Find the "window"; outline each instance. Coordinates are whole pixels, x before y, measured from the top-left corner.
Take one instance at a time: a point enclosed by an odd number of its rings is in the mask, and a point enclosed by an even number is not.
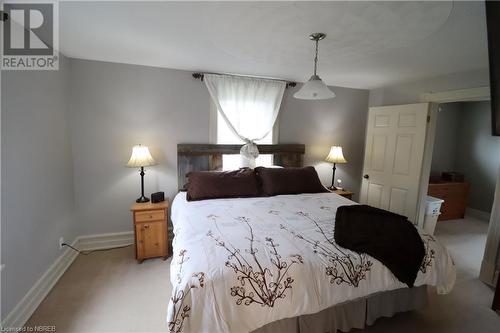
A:
[[[211,139],[220,144],[246,144],[245,141],[252,140],[258,143],[272,143],[274,134],[272,129],[275,124],[286,85],[285,81],[264,79],[249,77],[241,77],[230,75],[206,74],[204,80],[213,102],[213,109],[218,110],[211,114],[211,121],[216,124],[217,132],[211,131]],[[223,156],[223,170],[236,169],[243,165],[255,166],[260,165],[271,165],[273,160],[272,156],[260,156],[256,159],[252,158],[248,150],[246,159],[239,155],[231,156]],[[248,143],[246,147],[255,152],[255,146]]]
[[[219,144],[243,144],[241,140],[237,137],[234,134],[227,125],[220,112],[217,111],[215,106],[213,108],[215,112],[217,112],[217,136],[216,142]],[[241,163],[241,159],[240,155],[223,155],[223,170],[235,170],[240,168]],[[273,165],[273,155],[269,154],[259,155],[259,156],[256,160],[256,166],[269,166]],[[273,128],[269,134],[263,139],[259,140],[258,144],[273,144],[273,136],[275,128]],[[248,124],[251,126],[258,126],[258,119],[255,119],[255,124]]]

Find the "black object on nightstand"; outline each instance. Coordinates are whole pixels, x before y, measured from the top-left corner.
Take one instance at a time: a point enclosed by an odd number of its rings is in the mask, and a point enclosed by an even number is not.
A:
[[[165,201],[164,192],[156,192],[151,194],[151,202],[153,203],[157,203]]]

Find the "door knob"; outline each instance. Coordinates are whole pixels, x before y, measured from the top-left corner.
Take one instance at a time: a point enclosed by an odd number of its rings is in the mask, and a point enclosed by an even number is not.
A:
[[[367,174],[366,173],[363,177],[363,178],[368,179],[369,179],[369,175]]]

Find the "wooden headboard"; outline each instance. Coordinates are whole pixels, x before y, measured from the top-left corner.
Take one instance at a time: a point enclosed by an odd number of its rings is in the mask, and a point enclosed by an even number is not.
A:
[[[181,191],[187,182],[186,174],[192,171],[209,171],[222,170],[222,154],[240,154],[241,145],[223,144],[177,144],[177,150],[178,178],[178,187]],[[303,164],[303,156],[305,152],[305,145],[301,144],[266,144],[258,146],[260,154],[273,154],[273,164],[285,167],[301,167]]]

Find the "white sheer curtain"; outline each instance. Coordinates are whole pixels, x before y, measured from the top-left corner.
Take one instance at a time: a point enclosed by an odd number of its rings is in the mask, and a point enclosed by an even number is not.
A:
[[[227,75],[205,74],[204,80],[211,97],[221,115],[230,129],[244,144],[241,149],[240,153],[242,156],[242,166],[255,167],[255,159],[259,154],[255,141],[262,140],[272,129],[278,115],[281,102],[286,85],[285,81],[280,81],[246,77],[239,77]]]

